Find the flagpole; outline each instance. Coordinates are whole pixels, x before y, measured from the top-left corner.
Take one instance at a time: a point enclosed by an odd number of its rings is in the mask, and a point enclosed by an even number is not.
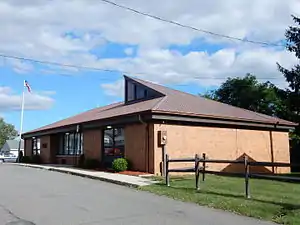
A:
[[[20,162],[20,155],[21,145],[22,139],[21,137],[23,129],[23,124],[24,110],[25,94],[25,80],[23,86],[22,101],[21,111],[20,126],[19,139],[18,154],[18,162]]]

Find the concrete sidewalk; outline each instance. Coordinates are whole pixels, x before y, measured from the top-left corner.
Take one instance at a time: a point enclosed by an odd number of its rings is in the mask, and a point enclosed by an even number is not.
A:
[[[42,169],[64,173],[95,179],[108,182],[125,186],[133,187],[137,187],[149,185],[153,184],[157,181],[155,181],[145,178],[135,176],[131,176],[122,174],[112,173],[97,171],[92,171],[65,166],[57,165],[39,165],[33,164],[15,163],[11,163],[11,165],[15,165],[29,167],[33,168]]]

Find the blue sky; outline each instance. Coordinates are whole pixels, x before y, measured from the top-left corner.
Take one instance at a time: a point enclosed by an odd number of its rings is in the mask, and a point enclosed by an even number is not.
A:
[[[82,73],[75,76],[47,75],[42,75],[34,73],[29,75],[17,74],[10,69],[6,69],[0,68],[1,75],[1,83],[12,88],[16,94],[21,95],[23,88],[23,79],[27,79],[32,89],[33,93],[43,90],[43,91],[47,90],[56,92],[51,97],[55,100],[53,105],[50,109],[44,110],[26,110],[24,117],[24,131],[27,131],[67,117],[98,106],[104,105],[117,100],[115,97],[109,97],[104,95],[99,85],[102,75],[98,73]],[[20,119],[20,111],[17,110],[4,113],[6,121],[19,127]],[[120,77],[120,75],[113,75],[113,77]],[[113,78],[109,79],[105,79],[106,81],[113,80]],[[26,103],[27,98],[25,98]]]
[[[253,73],[260,79],[271,76],[275,84],[281,87],[285,85],[283,77],[276,68],[276,61],[289,68],[297,59],[282,48],[267,47],[223,39],[133,14],[98,1],[54,1],[40,0],[38,5],[29,0],[23,0],[21,5],[14,1],[5,1],[0,3],[0,25],[1,29],[0,44],[0,54],[12,55],[40,60],[104,69],[123,71],[130,75],[160,83],[167,86],[194,94],[202,93],[217,87],[228,77],[242,76],[248,73]],[[82,69],[78,70],[62,67],[55,67],[18,60],[0,58],[0,116],[19,130],[21,98],[24,78],[30,83],[33,93],[26,95],[26,106],[23,131],[28,131],[95,107],[122,100],[123,88],[122,84],[123,74],[118,72],[108,72]],[[299,13],[300,5],[298,0],[291,0],[287,2],[280,0],[274,0],[243,2],[232,0],[225,1],[219,0],[206,1],[192,0],[188,3],[184,1],[162,1],[156,0],[143,2],[136,0],[125,1],[127,5],[140,10],[214,32],[246,39],[272,42],[276,43],[284,39],[284,31],[292,22],[290,15]]]
[[[95,72],[80,72],[74,75],[68,75],[52,74],[48,75],[35,72],[28,74],[18,74],[10,68],[4,67],[0,67],[1,85],[11,87],[16,95],[21,95],[23,88],[23,80],[26,79],[29,83],[32,89],[32,93],[43,91],[47,91],[56,92],[50,95],[55,100],[52,107],[46,110],[25,110],[24,117],[24,124],[23,131],[25,132],[36,128],[96,107],[109,104],[114,102],[123,100],[122,96],[108,96],[100,86],[101,82],[108,83],[119,79],[123,79],[123,75],[119,73]],[[191,93],[195,94],[206,91],[206,88],[202,88],[197,85],[190,84],[188,85],[184,84],[170,85],[166,84],[166,86]],[[122,48],[114,44],[111,46],[107,46],[105,50],[101,51],[101,56],[99,53],[99,57],[115,57],[116,56],[122,58],[123,53]],[[3,113],[6,122],[14,124],[19,130],[20,118],[20,111],[18,110],[8,111]],[[107,52],[109,49],[113,49],[112,52]],[[29,96],[25,96],[25,103],[26,101]],[[102,52],[106,52],[104,56]]]

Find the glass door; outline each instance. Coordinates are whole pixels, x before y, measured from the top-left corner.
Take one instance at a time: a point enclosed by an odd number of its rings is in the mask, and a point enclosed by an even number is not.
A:
[[[124,157],[125,140],[124,139],[124,129],[122,128],[110,128],[104,130],[103,141],[104,145],[103,150],[103,161],[105,166],[110,168],[113,161],[113,160],[117,158]]]

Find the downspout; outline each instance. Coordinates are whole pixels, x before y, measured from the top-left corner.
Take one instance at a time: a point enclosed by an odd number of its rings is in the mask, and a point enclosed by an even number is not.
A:
[[[270,134],[270,140],[271,156],[271,162],[274,163],[274,153],[273,138],[273,133],[271,129]],[[279,124],[278,120],[274,125],[275,130],[276,129],[278,124]],[[273,175],[275,173],[275,169],[273,165],[272,167],[272,171]]]
[[[145,148],[145,171],[148,172],[149,172],[149,124],[142,120],[140,113],[138,117],[139,119],[139,120],[142,124],[146,125],[146,135],[147,139],[145,141],[146,143],[144,144]]]
[[[273,142],[273,134],[271,129],[269,132],[270,142],[270,146],[271,150],[270,148],[271,152],[271,162],[274,163],[274,157]],[[274,175],[275,172],[273,164],[272,167],[272,172]]]

